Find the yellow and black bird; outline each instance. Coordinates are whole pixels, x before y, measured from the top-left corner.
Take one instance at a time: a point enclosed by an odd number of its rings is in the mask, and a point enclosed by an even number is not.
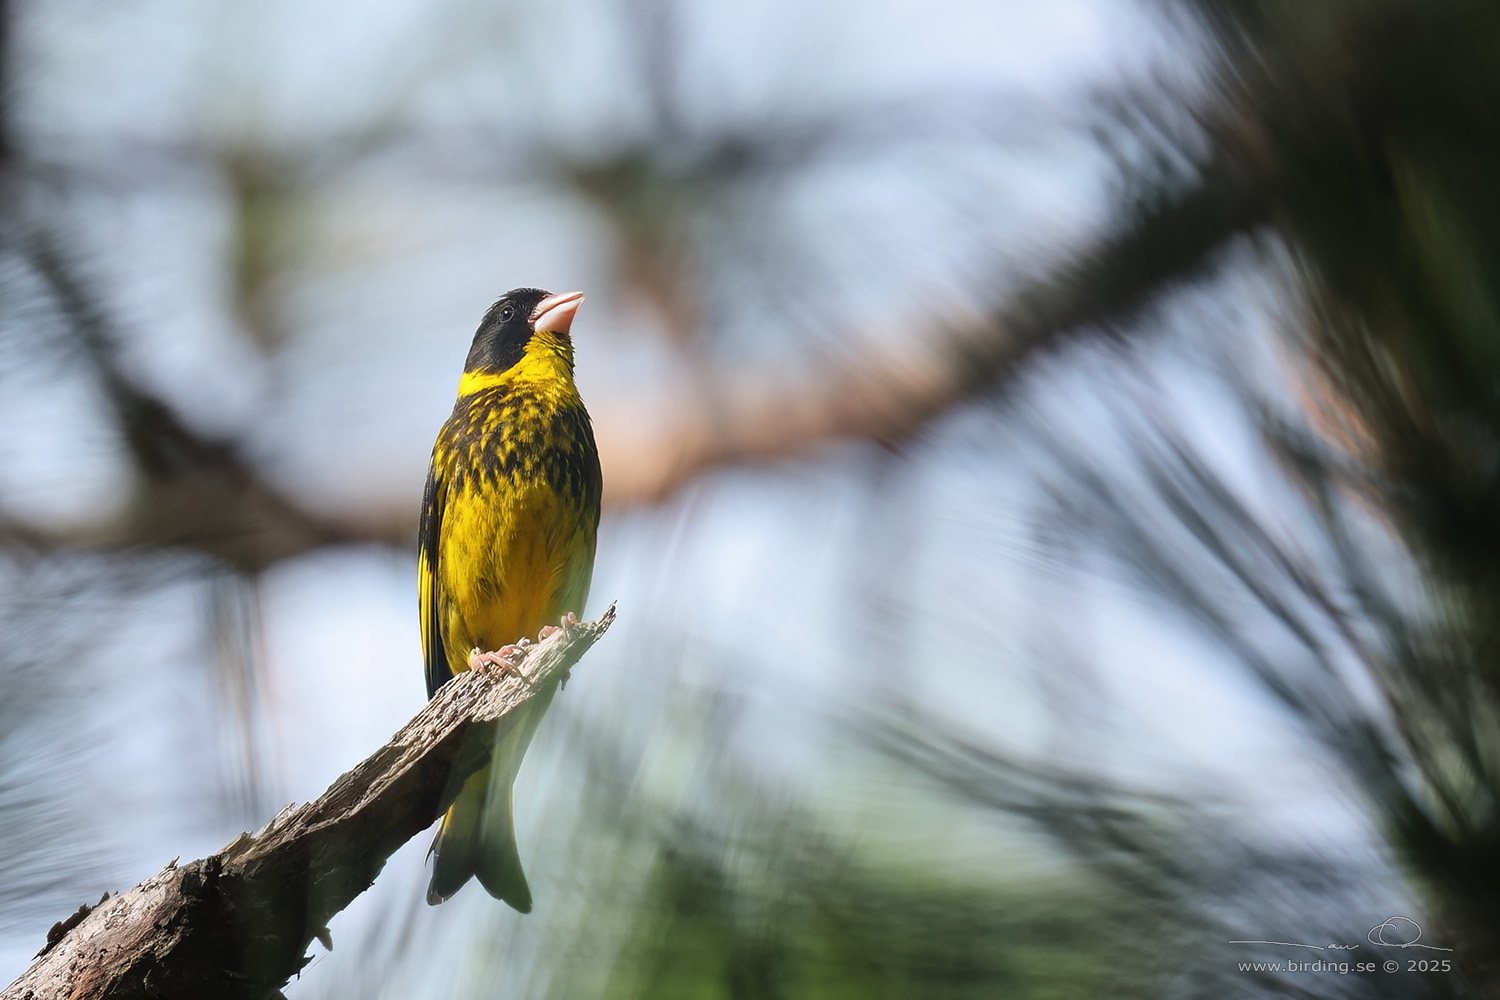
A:
[[[533,635],[584,609],[591,581],[602,488],[600,467],[589,416],[574,383],[574,350],[569,331],[583,293],[552,294],[524,287],[505,294],[487,311],[475,335],[459,385],[457,401],[434,446],[421,514],[418,574],[421,633],[429,698],[455,674],[495,658],[478,655]],[[531,895],[519,858],[512,817],[512,789],[522,758],[555,691],[555,681],[510,716],[511,724],[498,736],[489,765],[468,779],[445,817],[433,846],[434,864],[427,900],[432,904],[443,902],[475,875],[490,894],[524,913],[531,909]]]

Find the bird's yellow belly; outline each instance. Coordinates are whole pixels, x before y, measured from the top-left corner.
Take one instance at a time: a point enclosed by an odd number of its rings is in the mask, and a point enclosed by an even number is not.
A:
[[[440,552],[442,607],[440,620],[450,669],[456,673],[467,668],[471,649],[492,650],[526,636],[534,639],[543,625],[554,624],[567,612],[583,613],[595,549],[594,530],[572,505],[560,499],[546,483],[508,484],[477,493],[470,489],[445,511]]]

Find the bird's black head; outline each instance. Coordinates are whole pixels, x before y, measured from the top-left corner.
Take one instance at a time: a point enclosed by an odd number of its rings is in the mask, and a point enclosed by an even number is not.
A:
[[[466,372],[486,371],[495,372],[506,371],[522,359],[527,345],[534,333],[533,314],[538,304],[549,297],[550,293],[536,288],[521,288],[510,291],[497,300],[486,313],[474,337],[465,367]]]

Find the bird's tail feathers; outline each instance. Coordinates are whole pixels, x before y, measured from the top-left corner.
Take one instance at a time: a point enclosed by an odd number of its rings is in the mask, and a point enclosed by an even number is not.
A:
[[[470,777],[446,815],[432,848],[433,872],[427,896],[428,904],[436,905],[451,897],[474,875],[489,894],[523,913],[531,912],[532,897],[520,860],[512,818],[512,785],[515,775],[509,774],[504,788],[491,787],[491,767],[486,767]]]
[[[457,892],[472,875],[477,877],[488,893],[523,913],[531,912],[532,898],[519,856],[513,822],[512,791],[520,765],[535,731],[559,684],[553,679],[533,694],[532,699],[514,711],[494,741],[490,764],[467,779],[444,820],[433,846],[434,866],[427,902],[436,905]]]
[[[508,783],[503,790],[492,788],[485,818],[484,843],[475,868],[475,876],[490,895],[505,902],[521,913],[529,913],[532,908],[532,895],[521,864],[513,822],[513,784]]]

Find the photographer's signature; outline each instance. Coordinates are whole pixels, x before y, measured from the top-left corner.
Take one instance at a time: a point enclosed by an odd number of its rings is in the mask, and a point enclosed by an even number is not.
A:
[[[1367,935],[1368,943],[1379,946],[1398,948],[1419,948],[1433,951],[1452,952],[1454,949],[1421,943],[1422,929],[1413,919],[1403,916],[1392,916],[1371,928]],[[1331,943],[1323,946],[1295,942],[1263,940],[1230,940],[1229,944],[1253,944],[1300,948],[1322,951],[1353,951],[1363,946],[1357,944],[1343,944]]]

